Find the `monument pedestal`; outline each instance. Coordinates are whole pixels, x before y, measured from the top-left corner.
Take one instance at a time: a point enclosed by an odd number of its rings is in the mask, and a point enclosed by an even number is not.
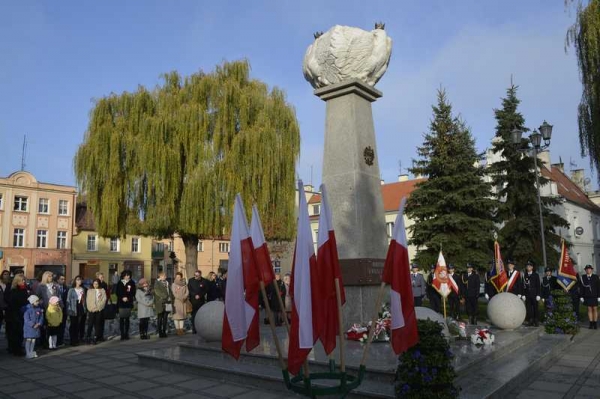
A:
[[[356,79],[334,84],[315,90],[314,94],[326,102],[326,123],[322,181],[326,186],[331,207],[344,283],[346,287],[346,303],[344,313],[345,325],[368,322],[373,316],[374,306],[388,244],[381,190],[380,176],[371,103],[382,96],[381,92]]]

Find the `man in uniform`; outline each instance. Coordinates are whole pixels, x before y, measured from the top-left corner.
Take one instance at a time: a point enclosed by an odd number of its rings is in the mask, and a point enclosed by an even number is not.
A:
[[[441,308],[441,296],[433,285],[433,281],[435,277],[435,265],[432,265],[430,272],[427,279],[427,296],[430,303],[431,309],[440,314]]]
[[[463,278],[464,286],[464,295],[466,299],[466,308],[469,319],[470,324],[477,325],[478,305],[478,299],[480,291],[480,279],[478,274],[474,270],[473,265],[467,263],[467,272]]]
[[[426,284],[423,275],[419,272],[419,268],[417,264],[413,264],[412,266],[411,279],[412,289],[414,301],[414,306],[422,306],[422,299],[425,294],[426,290]]]
[[[455,267],[451,263],[448,267],[448,275],[450,292],[448,296],[448,302],[450,310],[450,315],[456,320],[460,320],[460,302],[459,295],[460,291],[459,284],[460,280],[456,274],[455,276]]]
[[[546,266],[545,271],[545,275],[542,279],[541,286],[541,294],[542,302],[546,302],[551,295],[551,291],[558,289],[558,286],[556,277],[552,275],[552,269]]]
[[[516,295],[521,298],[523,294],[523,282],[521,277],[521,273],[515,268],[517,266],[513,260],[508,260],[508,270],[506,271],[507,275],[507,286],[506,291]]]
[[[539,314],[538,301],[542,298],[540,297],[541,291],[541,287],[539,275],[533,271],[534,266],[532,262],[528,261],[526,266],[527,270],[523,277],[523,299],[526,305],[526,318],[530,326],[539,326]]]

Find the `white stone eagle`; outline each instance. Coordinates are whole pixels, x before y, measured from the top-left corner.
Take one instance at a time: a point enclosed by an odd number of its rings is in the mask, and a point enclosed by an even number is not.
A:
[[[368,32],[358,28],[336,25],[325,33],[319,32],[315,33],[315,42],[307,48],[303,64],[303,72],[306,79],[314,88],[318,88],[352,79],[358,79],[373,87],[386,71],[391,56],[392,40],[387,35],[384,29],[385,25],[381,23],[377,23],[374,30]]]

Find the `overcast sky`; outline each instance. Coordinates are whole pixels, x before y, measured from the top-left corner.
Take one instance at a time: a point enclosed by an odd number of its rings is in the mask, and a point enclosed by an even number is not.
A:
[[[456,113],[460,113],[472,130],[478,149],[485,150],[493,136],[495,124],[493,109],[499,107],[512,78],[520,88],[521,110],[529,127],[538,127],[544,119],[555,126],[551,150],[552,163],[561,157],[569,170],[569,159],[589,173],[589,160],[580,158],[576,113],[581,91],[575,56],[564,50],[565,31],[574,19],[561,0],[448,1],[444,0],[416,1],[176,1],[15,1],[0,2],[0,177],[20,169],[23,134],[28,136],[26,168],[41,181],[74,185],[72,158],[83,137],[94,98],[137,88],[139,84],[152,88],[160,82],[159,75],[175,69],[186,76],[201,69],[208,72],[224,60],[249,59],[254,77],[284,89],[296,110],[301,129],[302,148],[297,174],[308,183],[320,184],[325,110],[325,104],[312,94],[312,88],[302,77],[302,59],[315,31],[325,31],[337,23],[371,30],[375,21],[383,21],[394,45],[390,65],[377,87],[385,95],[373,105],[381,174],[386,181],[396,181],[400,162],[403,168],[409,167],[429,123],[437,89],[444,86]]]

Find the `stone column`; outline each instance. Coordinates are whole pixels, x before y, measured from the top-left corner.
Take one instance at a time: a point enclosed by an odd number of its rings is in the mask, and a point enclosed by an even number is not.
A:
[[[379,170],[371,103],[383,95],[382,93],[358,80],[352,79],[315,90],[314,94],[326,102],[326,124],[322,182],[326,185],[333,216],[333,220],[347,298],[344,314],[345,325],[368,321],[373,315],[375,297],[379,284],[388,242],[386,231]]]

